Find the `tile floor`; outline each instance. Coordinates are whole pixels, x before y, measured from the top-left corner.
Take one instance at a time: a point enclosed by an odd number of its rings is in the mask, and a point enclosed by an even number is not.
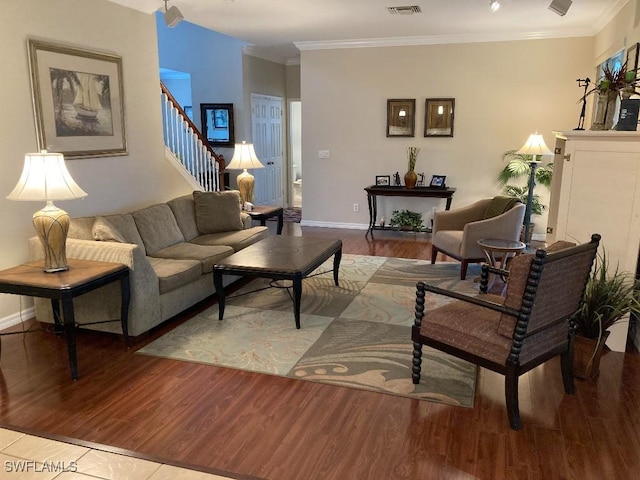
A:
[[[0,479],[13,480],[99,480],[225,480],[231,478],[176,467],[93,448],[86,447],[30,435],[11,430],[0,428]]]

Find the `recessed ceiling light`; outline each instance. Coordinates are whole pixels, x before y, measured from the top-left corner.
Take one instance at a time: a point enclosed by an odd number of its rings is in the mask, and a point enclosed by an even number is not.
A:
[[[490,0],[489,2],[491,10],[494,12],[496,11],[500,8],[500,4],[499,1],[495,0]]]

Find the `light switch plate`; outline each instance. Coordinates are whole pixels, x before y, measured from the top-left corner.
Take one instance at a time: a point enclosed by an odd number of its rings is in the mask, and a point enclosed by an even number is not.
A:
[[[329,159],[330,157],[330,151],[328,150],[319,150],[318,153],[318,158],[321,159]]]

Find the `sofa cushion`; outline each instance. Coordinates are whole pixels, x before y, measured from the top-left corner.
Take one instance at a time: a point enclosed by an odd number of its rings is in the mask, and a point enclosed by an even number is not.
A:
[[[126,241],[126,243],[130,243],[138,245],[142,251],[146,253],[145,246],[139,233],[134,220],[131,214],[116,214],[103,217],[109,222]]]
[[[213,266],[217,261],[234,253],[234,249],[229,246],[223,246],[201,245],[186,242],[182,242],[160,250],[154,253],[152,257],[181,260],[186,259],[199,261],[202,269],[201,273],[209,273],[213,271]]]
[[[96,217],[78,217],[76,218],[70,218],[70,224],[68,234],[68,238],[71,238],[85,240],[93,240],[92,228]]]
[[[174,214],[177,223],[186,241],[189,241],[200,235],[197,227],[195,211],[195,205],[193,195],[189,194],[184,196],[178,197],[167,202]]]
[[[199,236],[191,240],[192,243],[203,245],[226,245],[232,247],[234,251],[238,251],[263,239],[269,235],[268,227],[259,226],[242,230],[209,234]]]
[[[517,198],[505,196],[495,196],[488,204],[483,216],[483,219],[487,219],[495,217],[507,212],[517,204],[521,202]]]
[[[146,249],[148,255],[152,255],[156,252],[169,246],[186,241],[178,226],[174,215],[168,204],[157,204],[132,213],[135,222]]]
[[[97,216],[93,224],[92,230],[93,238],[98,241],[111,241],[121,243],[128,243],[124,238],[117,230],[113,225],[113,224],[103,217]]]
[[[239,230],[242,230],[243,226],[240,214],[241,210],[241,206],[239,193],[235,191],[213,192],[204,192],[194,191],[193,196],[195,204],[196,221],[198,230],[201,234],[207,234]]]
[[[152,267],[158,278],[159,284],[159,292],[162,294],[175,289],[191,282],[198,280],[202,274],[202,269],[199,261],[186,259],[180,260],[151,257],[147,257]]]

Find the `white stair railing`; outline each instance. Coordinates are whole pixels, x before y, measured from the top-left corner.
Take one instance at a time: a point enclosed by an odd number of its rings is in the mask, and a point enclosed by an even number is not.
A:
[[[161,97],[164,141],[166,146],[178,160],[182,166],[200,185],[204,191],[219,191],[223,189],[221,170],[221,165],[224,166],[224,160],[222,156],[216,155],[206,142],[199,131],[163,84],[161,83]]]

